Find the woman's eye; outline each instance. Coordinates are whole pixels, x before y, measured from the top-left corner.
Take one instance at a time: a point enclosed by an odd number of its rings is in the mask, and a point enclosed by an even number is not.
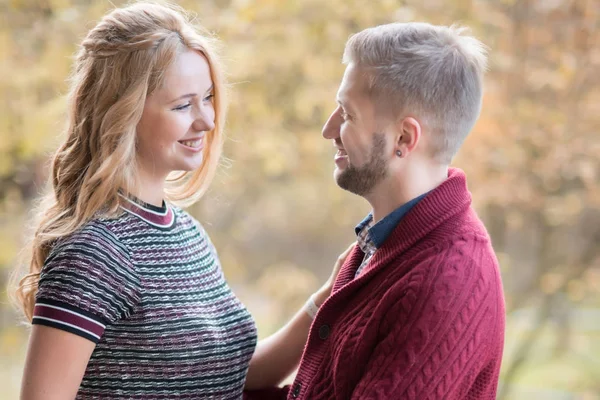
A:
[[[214,98],[214,94],[212,93],[203,99],[205,100],[203,101],[210,101]]]
[[[189,109],[187,108],[191,107],[191,103],[189,102],[185,104],[180,106],[175,107],[174,110],[178,110],[179,111]]]

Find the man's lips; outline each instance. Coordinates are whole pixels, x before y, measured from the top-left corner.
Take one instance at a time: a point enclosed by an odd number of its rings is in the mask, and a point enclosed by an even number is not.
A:
[[[338,159],[342,158],[347,157],[347,154],[345,150],[340,148],[338,148],[338,151],[336,153],[334,158],[337,160]]]

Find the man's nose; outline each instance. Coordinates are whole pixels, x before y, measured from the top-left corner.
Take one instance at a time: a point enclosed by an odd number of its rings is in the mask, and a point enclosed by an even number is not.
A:
[[[341,117],[337,109],[330,115],[330,116],[323,127],[322,132],[322,136],[326,139],[335,139],[339,137],[339,133],[341,124]]]

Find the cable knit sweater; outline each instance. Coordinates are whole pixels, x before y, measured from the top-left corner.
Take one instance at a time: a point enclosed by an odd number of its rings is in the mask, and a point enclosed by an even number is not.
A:
[[[457,169],[450,169],[448,179],[429,194],[407,214],[373,257],[360,276],[353,279],[364,255],[357,245],[345,262],[335,284],[332,294],[320,308],[313,322],[298,372],[293,385],[245,393],[245,399],[305,399],[309,400],[354,399],[423,399],[466,400],[495,399],[504,341],[505,315],[504,299],[498,265],[487,232],[472,207],[464,173]]]

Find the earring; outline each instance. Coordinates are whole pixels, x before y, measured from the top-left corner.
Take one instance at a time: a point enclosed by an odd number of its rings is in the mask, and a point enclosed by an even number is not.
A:
[[[401,150],[397,150],[396,153],[396,154],[398,157],[402,157],[402,153]]]

